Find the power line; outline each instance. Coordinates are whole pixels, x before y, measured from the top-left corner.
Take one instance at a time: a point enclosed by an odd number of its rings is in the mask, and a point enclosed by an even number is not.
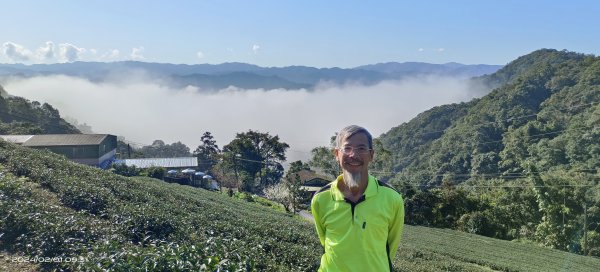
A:
[[[470,126],[472,127],[478,127],[486,125],[495,124],[503,122],[509,122],[509,121],[521,119],[528,118],[540,115],[540,111],[539,113],[534,114],[518,116],[505,119],[503,119],[487,122],[481,123],[477,123]],[[589,105],[598,104],[598,102],[591,102],[589,103],[582,104],[571,106],[571,107],[553,110],[550,110],[543,113],[554,112],[569,110],[580,107]],[[421,136],[422,135],[428,134],[439,133],[446,131],[446,129],[442,130],[434,131],[420,133]]]
[[[408,173],[406,174],[411,174],[411,176],[425,176],[438,177],[442,177],[450,175],[454,177],[469,176],[469,177],[474,176],[521,176],[529,174],[540,174],[552,172],[553,171],[530,171],[526,173],[510,172],[507,173],[501,172],[485,174],[465,174],[449,173],[441,174],[423,175],[419,175]],[[406,172],[394,172],[384,171],[370,170],[368,171],[373,173],[388,174],[400,174]],[[573,171],[576,172],[583,173],[588,172],[592,172],[599,171],[600,169],[578,169]]]
[[[541,136],[545,136],[560,133],[562,132],[573,131],[585,130],[590,129],[590,127],[582,127],[584,128],[568,129],[551,132],[536,134],[524,136],[523,138],[535,138]],[[504,140],[500,140],[483,142],[465,143],[468,146],[474,147],[472,146],[474,146],[486,144],[503,142]],[[294,152],[305,153],[310,153],[312,152],[306,151],[295,150]],[[591,127],[591,129],[595,129],[600,128],[600,127],[596,126],[592,127]]]
[[[546,185],[461,185],[463,184],[454,186],[456,188],[474,189],[477,188],[571,188],[569,187],[575,188],[596,187],[600,188],[600,184],[568,184]],[[430,188],[442,188],[447,186],[441,185],[437,185],[431,186],[420,184],[397,184],[399,185],[394,184],[394,186],[403,187],[412,187],[410,186],[419,187],[424,186]]]
[[[505,119],[498,120],[490,122],[486,122],[477,124],[474,124],[470,127],[477,127],[486,125],[491,124],[495,124],[520,119],[532,117],[542,114],[538,112],[539,113],[528,115],[518,116]],[[596,104],[599,102],[591,102],[589,103],[579,104],[566,108],[551,110],[543,112],[544,114],[553,112],[557,112],[561,111],[570,110],[581,107]],[[568,131],[572,131],[581,130],[585,128],[579,129],[564,130],[552,132],[537,134],[526,136],[528,138],[533,138],[539,136],[543,136],[555,134],[562,132]],[[434,131],[420,133],[414,135],[424,135],[428,134],[445,132],[447,129],[442,130]],[[500,140],[496,141],[489,141],[487,142],[475,143],[476,145],[502,142],[504,140]],[[308,151],[294,150],[290,150],[290,151],[307,154],[313,153]]]
[[[476,127],[504,122],[520,119],[532,117],[542,114],[538,112],[538,113],[534,114],[511,117],[506,119],[502,119],[493,121],[480,123],[476,123],[469,126]],[[570,110],[581,107],[600,103],[598,102],[589,102],[591,103],[586,103],[575,105],[565,108],[544,111],[543,114],[554,112],[558,112],[563,111]],[[446,129],[442,130],[434,131],[419,133],[413,135],[421,135],[435,133],[445,132]],[[293,152],[306,153],[310,153],[306,151],[295,150],[289,150]],[[302,140],[302,142],[317,142],[315,141],[310,141]],[[297,140],[293,142],[301,142]],[[582,96],[584,95],[579,95]]]

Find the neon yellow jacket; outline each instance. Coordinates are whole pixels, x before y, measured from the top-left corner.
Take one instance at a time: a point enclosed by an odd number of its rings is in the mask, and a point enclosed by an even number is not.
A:
[[[344,180],[341,174],[337,179],[317,192],[312,199],[311,208],[320,241],[325,250],[321,260],[319,271],[392,271],[392,261],[397,251],[401,237],[404,221],[404,207],[403,200],[400,194],[387,184],[377,181],[373,176],[369,175],[368,184],[363,196],[355,205],[344,198],[343,193],[339,190],[337,185],[339,181]]]

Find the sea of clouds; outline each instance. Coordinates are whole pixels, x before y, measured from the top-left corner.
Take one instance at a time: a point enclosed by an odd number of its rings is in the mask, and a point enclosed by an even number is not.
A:
[[[357,85],[319,84],[315,90],[255,89],[241,89],[232,87],[216,91],[206,91],[190,86],[178,90],[138,73],[122,74],[113,80],[94,82],[81,78],[60,75],[25,78],[10,78],[1,83],[9,94],[41,102],[46,102],[58,109],[63,117],[71,118],[91,126],[94,132],[112,134],[124,137],[128,141],[139,146],[148,145],[158,139],[170,143],[181,141],[193,150],[201,144],[200,138],[205,131],[210,131],[220,147],[226,145],[239,133],[254,130],[278,136],[291,146],[287,153],[288,162],[300,159],[308,160],[311,149],[318,146],[327,146],[331,137],[344,126],[355,124],[363,126],[370,130],[375,137],[407,121],[424,111],[438,105],[468,101],[486,93],[479,88],[475,89],[464,79],[431,76],[410,78],[399,81],[386,81],[371,86]]]

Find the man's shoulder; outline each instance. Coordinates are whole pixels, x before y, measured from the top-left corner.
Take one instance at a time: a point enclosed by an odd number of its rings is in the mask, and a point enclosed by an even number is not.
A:
[[[311,206],[317,205],[315,204],[317,203],[321,203],[321,205],[324,205],[331,197],[332,184],[331,183],[322,187],[317,191],[313,194],[311,201]]]
[[[389,183],[377,180],[377,182],[380,188],[382,188],[382,191],[388,194],[392,195],[396,197],[402,198],[401,193]]]
[[[315,196],[321,193],[328,192],[331,190],[332,186],[332,184],[333,182],[330,183],[322,187],[317,191],[315,192]]]

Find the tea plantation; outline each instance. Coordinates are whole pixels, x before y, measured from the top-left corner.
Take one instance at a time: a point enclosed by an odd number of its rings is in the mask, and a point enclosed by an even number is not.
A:
[[[200,189],[160,181],[148,178],[127,178],[94,168],[72,163],[62,157],[46,152],[24,148],[0,141],[0,251],[15,256],[62,258],[71,262],[33,262],[27,269],[82,271],[316,271],[322,250],[311,223],[257,204]],[[394,261],[395,267],[400,271],[599,271],[600,259],[580,256],[568,253],[447,230],[406,226],[401,248]],[[23,264],[11,264],[9,258],[0,258],[0,269],[20,268]]]

